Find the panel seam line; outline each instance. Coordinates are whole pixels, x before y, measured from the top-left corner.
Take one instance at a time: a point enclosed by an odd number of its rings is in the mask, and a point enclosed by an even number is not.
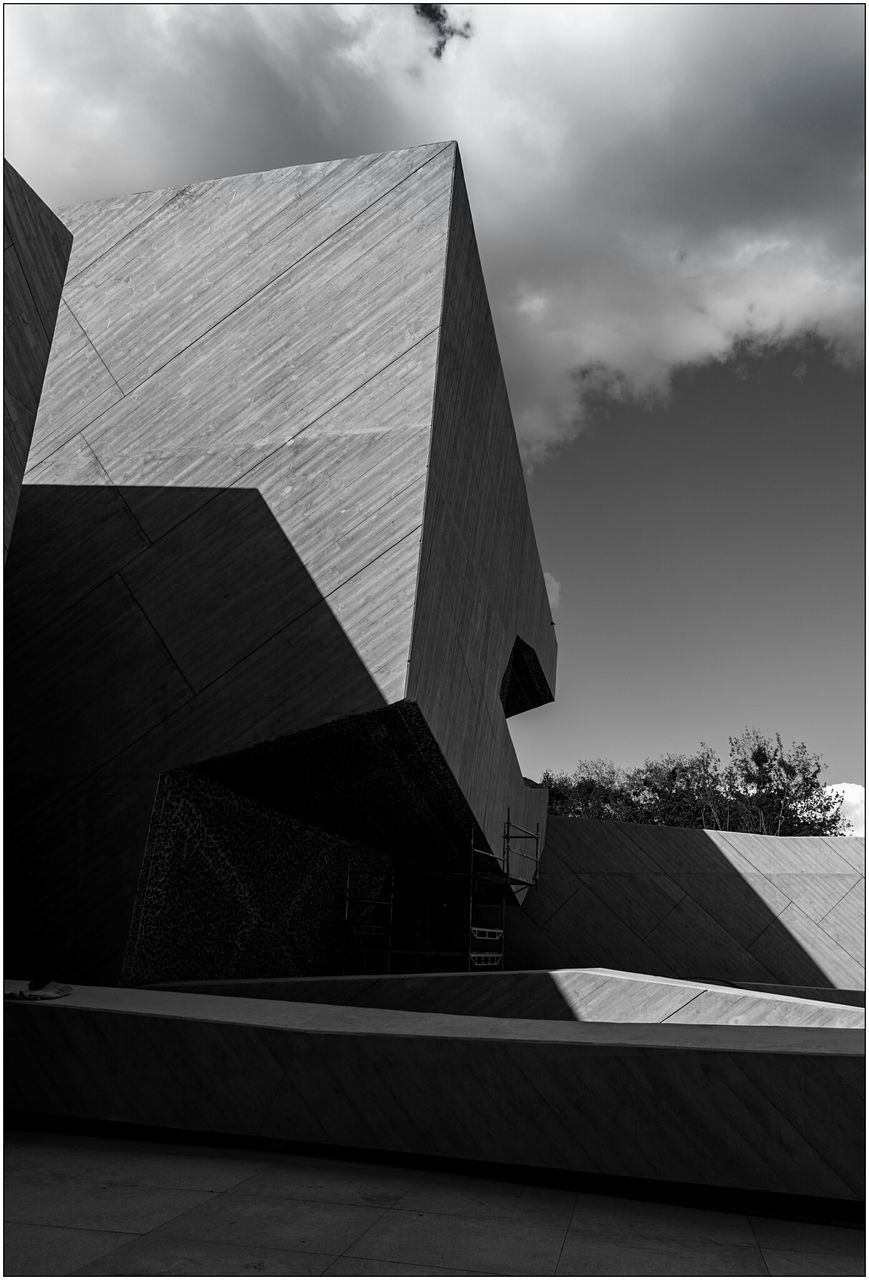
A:
[[[309,257],[317,252],[334,237],[344,231],[379,203],[387,198],[402,185],[415,176],[418,172],[436,159],[447,148],[442,148],[380,195],[283,269],[268,280],[242,301],[225,313],[217,320],[140,381],[131,386],[126,394],[132,394],[157,375],[186,352],[213,333],[217,328],[249,304],[279,280],[294,270]]]
[[[116,575],[123,585],[131,599],[150,627],[163,650],[189,690],[192,697],[196,697],[196,692],[166,643],[145,609],[136,596],[130,585],[123,576],[123,570],[118,570]],[[192,699],[187,699],[182,705],[186,705]]]
[[[162,725],[191,705],[194,700],[225,678],[267,644],[329,598],[325,595],[322,599],[285,624],[255,648],[199,690],[193,690],[182,671],[181,675],[185,682],[191,689],[193,697],[188,699],[159,720],[150,725],[140,734],[126,743],[116,752],[102,761],[85,776],[70,781],[70,786],[85,783],[117,760]],[[335,593],[383,556],[418,531],[422,525],[418,525],[376,556],[333,590],[329,596]],[[177,769],[196,766],[203,760],[193,760],[169,765],[159,772],[171,772]],[[140,609],[142,608],[124,579],[124,585]],[[167,652],[174,666],[178,665],[167,648]],[[165,643],[160,636],[161,642],[166,649]],[[153,626],[148,617],[149,624]],[[205,757],[206,760],[213,757]]]
[[[356,388],[308,423],[292,436],[283,441],[269,453],[260,458],[231,482],[203,502],[188,515],[168,527],[155,538],[151,538],[143,526],[136,520],[150,546],[138,549],[122,567],[126,569],[135,564],[137,560],[192,518],[226,493],[239,487],[240,482],[257,470],[262,464],[275,456],[305,432],[404,357],[437,331],[438,325],[384,365]],[[40,485],[39,477],[34,475],[35,471],[79,435],[98,461],[110,484],[120,493],[123,487],[111,475],[97,453],[94,445],[87,439],[85,432],[88,428],[84,427],[67,438],[50,454],[36,464],[27,482],[33,485]],[[102,586],[115,574],[113,570],[71,603],[27,635],[21,643],[28,642],[68,613]]]
[[[90,336],[76,315],[64,294],[62,301],[67,308],[76,324],[79,328],[102,365],[112,380],[115,386],[120,393],[122,399],[125,397],[126,393],[110,370],[105,361],[93,342]],[[81,432],[86,428],[82,427]],[[113,409],[114,405],[109,407]],[[104,412],[108,412],[107,408]]]

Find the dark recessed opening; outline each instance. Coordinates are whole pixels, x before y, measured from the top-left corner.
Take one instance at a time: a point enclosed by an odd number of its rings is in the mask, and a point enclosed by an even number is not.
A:
[[[501,683],[500,696],[507,718],[552,701],[554,697],[533,648],[517,636]]]

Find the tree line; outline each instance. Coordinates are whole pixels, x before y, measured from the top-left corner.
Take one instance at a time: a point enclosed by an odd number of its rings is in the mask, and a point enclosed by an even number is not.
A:
[[[852,828],[841,813],[843,796],[826,791],[820,779],[825,763],[803,743],[794,743],[786,751],[779,734],[770,737],[751,727],[730,741],[730,752],[726,763],[704,742],[694,754],[668,754],[627,770],[603,759],[580,760],[572,773],[545,771],[540,782],[549,787],[549,812],[553,814],[629,822],[747,832],[783,836],[847,835]]]

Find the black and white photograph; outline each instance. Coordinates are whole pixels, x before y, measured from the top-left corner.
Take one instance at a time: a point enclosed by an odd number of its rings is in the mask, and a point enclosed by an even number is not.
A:
[[[4,4],[4,1276],[865,1276],[865,712],[866,706],[865,5],[858,3],[359,4],[23,3]]]

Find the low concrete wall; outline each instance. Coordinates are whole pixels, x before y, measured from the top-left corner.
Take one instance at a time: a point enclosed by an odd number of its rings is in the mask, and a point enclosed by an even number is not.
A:
[[[135,990],[79,987],[60,1000],[7,1005],[6,1103],[17,1110],[575,1171],[845,1199],[861,1198],[864,1172],[860,1101],[864,1083],[863,1032],[830,1028],[609,1024],[463,1016]]]

